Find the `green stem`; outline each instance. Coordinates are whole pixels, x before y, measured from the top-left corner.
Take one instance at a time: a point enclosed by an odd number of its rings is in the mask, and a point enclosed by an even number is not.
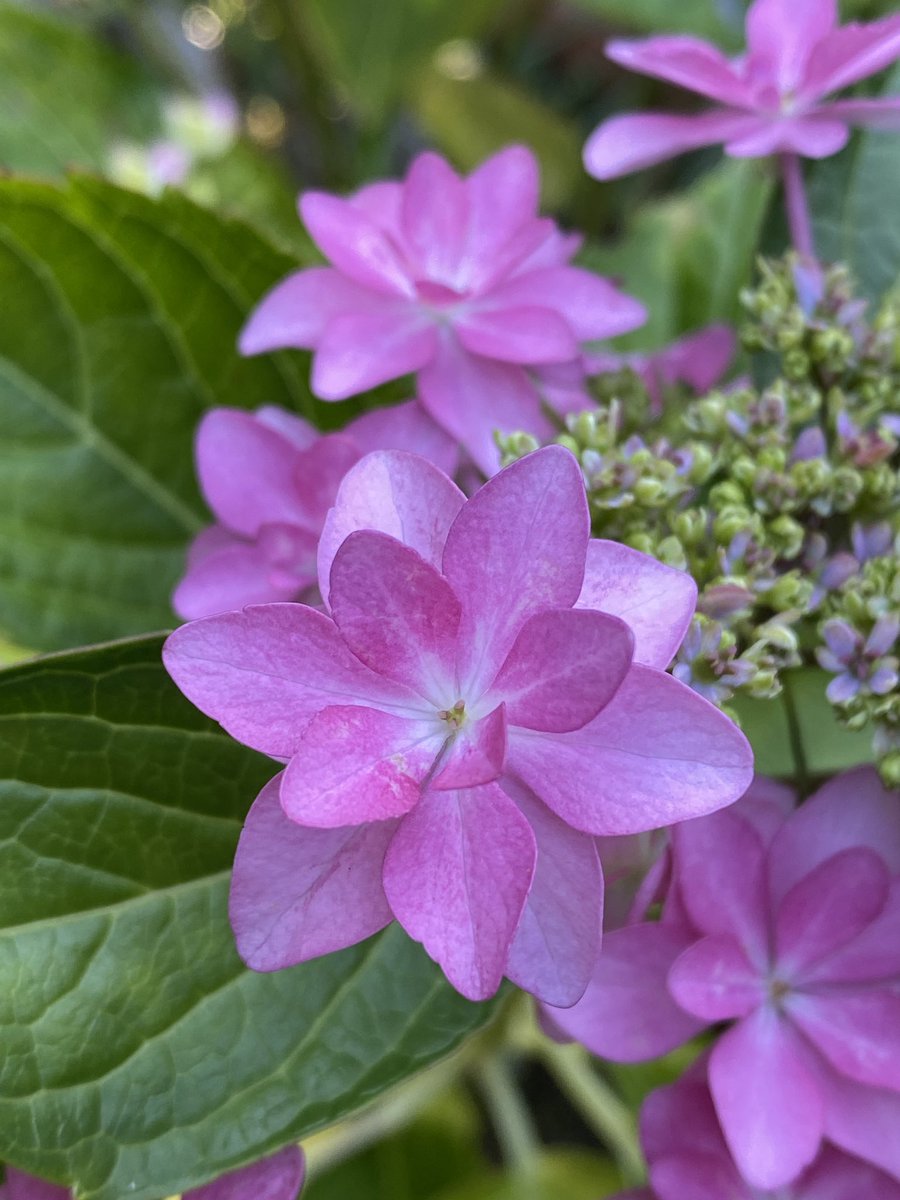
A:
[[[510,1170],[526,1182],[535,1182],[540,1143],[529,1112],[511,1074],[507,1056],[501,1052],[489,1057],[479,1066],[476,1078],[488,1109],[504,1160]]]
[[[782,695],[792,756],[794,764],[797,788],[803,799],[809,794],[809,767],[803,740],[794,690],[794,685],[789,670],[782,674]]]
[[[630,1109],[594,1070],[587,1054],[582,1048],[574,1044],[562,1045],[547,1040],[540,1048],[541,1057],[560,1088],[616,1159],[626,1186],[639,1183],[645,1178],[645,1168],[637,1137],[636,1120]]]

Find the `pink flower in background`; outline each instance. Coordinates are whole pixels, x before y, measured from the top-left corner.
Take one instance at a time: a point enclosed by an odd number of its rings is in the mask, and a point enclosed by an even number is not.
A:
[[[456,988],[474,1000],[493,995],[503,975],[556,1004],[572,1003],[585,988],[598,954],[602,909],[602,879],[594,835],[644,831],[727,805],[745,790],[753,768],[747,741],[722,713],[664,673],[691,617],[697,590],[689,577],[624,546],[591,540],[582,474],[570,451],[554,446],[537,451],[498,474],[468,502],[449,479],[419,456],[387,451],[368,455],[345,477],[318,548],[320,588],[331,615],[296,604],[259,606],[186,625],[169,638],[163,655],[169,672],[187,697],[241,741],[288,764],[263,791],[248,816],[235,861],[230,910],[241,955],[256,970],[274,970],[354,944],[396,919],[438,961]]]
[[[812,1162],[824,1137],[900,1179],[900,1141],[885,1132],[900,1121],[900,795],[885,791],[874,768],[861,767],[834,778],[794,812],[787,791],[761,780],[733,810],[679,826],[673,833],[673,883],[661,922],[631,926],[608,934],[590,988],[576,1007],[547,1014],[556,1027],[602,1056],[631,1062],[662,1055],[710,1025],[731,1022],[711,1051],[708,1070],[710,1089],[727,1142],[743,1177],[754,1187],[773,1190],[791,1183]]]
[[[233,409],[213,409],[202,418],[196,437],[196,463],[201,489],[217,523],[201,532],[189,549],[186,573],[173,594],[173,609],[186,621],[256,603],[298,599],[313,589],[317,579],[316,552],[322,525],[346,471],[367,451],[378,448],[414,449],[452,474],[460,457],[451,439],[413,402],[364,414],[337,434],[321,435],[304,420],[276,407],[265,407],[253,414]]]
[[[212,1182],[184,1193],[182,1200],[249,1200],[296,1200],[304,1178],[304,1160],[300,1147],[290,1146],[262,1160],[224,1175]],[[6,1183],[0,1186],[0,1200],[71,1200],[72,1193],[66,1188],[49,1183],[11,1167],[6,1167]]]
[[[417,372],[419,400],[436,422],[465,447],[482,470],[491,475],[500,463],[493,432],[521,430],[548,437],[553,431],[528,368],[548,364],[578,363],[582,343],[632,330],[645,321],[645,308],[599,276],[568,264],[581,240],[561,233],[554,221],[538,217],[538,167],[533,155],[523,147],[510,147],[491,158],[463,180],[434,152],[417,157],[403,182],[378,182],[345,199],[315,191],[301,196],[300,210],[309,232],[332,266],[298,271],[264,298],[241,334],[240,349],[248,355],[287,346],[315,349],[312,390],[325,400],[340,400],[402,375]]]
[[[708,42],[686,36],[662,36],[636,41],[614,40],[607,45],[607,56],[627,68],[682,86],[716,102],[716,107],[697,115],[647,113],[616,116],[602,123],[586,143],[584,158],[588,172],[600,179],[611,179],[706,145],[724,143],[726,153],[735,157],[756,157],[779,153],[821,158],[834,154],[847,143],[851,124],[900,129],[900,98],[825,100],[827,96],[871,76],[900,58],[900,14],[870,23],[838,26],[837,0],[753,0],[746,17],[747,53],[732,61]]]

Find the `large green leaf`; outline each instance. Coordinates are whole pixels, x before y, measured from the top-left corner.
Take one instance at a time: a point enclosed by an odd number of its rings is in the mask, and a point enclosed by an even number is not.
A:
[[[711,39],[728,48],[733,48],[741,43],[741,0],[679,0],[678,4],[669,0],[574,0],[578,5],[626,31],[663,34],[684,33]]]
[[[183,700],[159,665],[160,641],[152,638],[50,657],[0,673],[0,1158],[39,1175],[75,1185],[86,1200],[158,1200],[335,1120],[450,1049],[491,1014],[491,1006],[468,1004],[449,987],[437,967],[397,927],[357,947],[288,971],[263,976],[245,970],[236,955],[225,912],[229,869],[244,812],[274,764],[234,743]]]
[[[84,176],[65,189],[17,181],[0,181],[0,584],[0,630],[13,641],[40,649],[53,649],[163,628],[172,621],[168,599],[191,535],[208,519],[196,488],[192,458],[193,433],[204,408],[219,404],[252,408],[265,403],[311,412],[304,357],[296,353],[241,359],[234,348],[238,331],[260,294],[297,264],[244,225],[223,219],[173,193],[158,202]]]

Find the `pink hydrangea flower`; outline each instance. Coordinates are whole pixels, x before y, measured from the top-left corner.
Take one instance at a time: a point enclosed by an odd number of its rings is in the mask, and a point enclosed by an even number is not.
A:
[[[252,413],[224,408],[209,410],[198,427],[195,449],[197,472],[202,492],[217,521],[199,534],[188,551],[187,570],[172,596],[173,608],[185,621],[253,604],[307,597],[317,580],[316,551],[323,523],[346,471],[367,451],[382,447],[415,450],[452,475],[460,459],[454,443],[413,401],[368,413],[351,422],[341,433],[321,435],[305,421],[274,405]]]
[[[165,665],[184,694],[237,738],[288,765],[261,793],[248,817],[237,852],[230,911],[240,953],[257,970],[276,970],[368,938],[395,917],[441,966],[458,991],[475,1000],[493,995],[504,975],[543,997],[571,1004],[585,988],[598,953],[603,887],[594,835],[640,832],[729,804],[746,789],[753,767],[747,741],[724,715],[664,672],[690,620],[697,592],[691,578],[624,546],[592,540],[581,468],[568,450],[554,446],[539,450],[499,473],[468,501],[449,479],[420,457],[393,451],[368,455],[345,478],[319,545],[320,587],[330,615],[298,604],[258,606],[182,626],[165,644]]]
[[[587,170],[599,179],[611,179],[705,145],[724,143],[726,153],[735,157],[758,157],[777,153],[820,158],[834,154],[847,143],[851,124],[900,129],[900,98],[824,100],[828,96],[876,73],[900,58],[900,14],[867,24],[838,25],[837,0],[753,0],[746,17],[747,53],[732,61],[707,42],[689,36],[662,36],[636,41],[614,40],[607,47],[607,56],[627,68],[682,86],[715,102],[716,107],[697,115],[647,113],[616,116],[602,123],[587,142],[584,155]]]
[[[440,156],[429,152],[417,157],[403,181],[371,184],[348,199],[311,191],[300,198],[300,212],[311,235],[332,266],[294,273],[262,300],[240,337],[241,350],[249,354],[289,346],[315,349],[312,390],[326,401],[345,398],[397,377],[417,372],[419,400],[438,424],[463,445],[482,470],[491,475],[500,463],[493,432],[523,430],[545,438],[553,432],[529,369],[545,364],[578,363],[581,343],[634,329],[646,319],[644,307],[595,274],[569,265],[581,239],[563,235],[553,221],[538,217],[539,167],[525,147],[509,147],[463,179]]]
[[[728,1144],[743,1178],[762,1190],[787,1186],[813,1161],[824,1137],[900,1179],[900,924],[900,795],[885,791],[874,768],[860,767],[833,779],[795,812],[788,791],[763,780],[731,811],[681,825],[673,833],[673,883],[661,922],[635,925],[608,934],[589,990],[575,1007],[548,1015],[560,1030],[608,1058],[629,1061],[657,1057],[711,1025],[729,1022],[710,1053],[708,1072],[711,1094]]]
[[[900,1200],[900,1184],[870,1165],[831,1146],[825,1146],[810,1167],[789,1187],[762,1191],[749,1185],[738,1173],[723,1136],[705,1078],[705,1058],[673,1085],[653,1091],[643,1105],[640,1123],[641,1141],[649,1166],[651,1189],[625,1194],[632,1200]]]
[[[246,1200],[251,1197],[255,1200],[296,1200],[303,1182],[304,1172],[304,1160],[301,1150],[295,1146],[290,1146],[260,1161],[227,1174],[210,1183],[184,1193],[182,1200]],[[5,1183],[0,1186],[0,1200],[73,1200],[69,1189],[50,1183],[7,1166]]]

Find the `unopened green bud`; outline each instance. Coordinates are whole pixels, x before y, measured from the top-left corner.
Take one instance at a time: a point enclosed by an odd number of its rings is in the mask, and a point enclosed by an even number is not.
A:
[[[781,558],[793,559],[800,553],[803,544],[805,533],[804,527],[795,519],[787,515],[778,516],[768,524],[767,530],[768,540],[774,547]]]
[[[900,788],[900,751],[892,751],[878,763],[878,769],[886,786],[891,789],[895,789]]]
[[[687,509],[675,515],[672,521],[673,532],[684,546],[694,546],[700,543],[706,533],[708,525],[708,516],[705,511],[698,509]]]
[[[663,563],[681,570],[687,570],[687,559],[683,547],[677,537],[670,536],[663,539],[656,548],[656,555]]]
[[[760,668],[748,681],[746,687],[747,692],[753,697],[759,699],[769,699],[778,695],[781,690],[781,685],[778,672],[775,668]]]
[[[654,540],[650,535],[644,532],[635,531],[628,534],[625,539],[626,543],[633,548],[647,554],[654,555],[656,547]]]

